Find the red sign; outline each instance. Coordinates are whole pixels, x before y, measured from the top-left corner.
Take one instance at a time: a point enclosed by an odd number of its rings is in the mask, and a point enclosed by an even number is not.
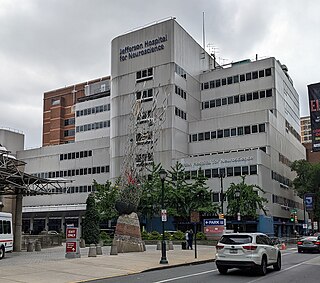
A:
[[[205,233],[216,234],[220,234],[224,232],[224,226],[218,225],[214,226],[206,226],[204,229]]]
[[[68,239],[72,238],[70,239],[73,239],[77,238],[77,228],[67,228],[66,233],[66,238]]]
[[[66,253],[75,253],[77,249],[77,243],[75,242],[66,242]]]

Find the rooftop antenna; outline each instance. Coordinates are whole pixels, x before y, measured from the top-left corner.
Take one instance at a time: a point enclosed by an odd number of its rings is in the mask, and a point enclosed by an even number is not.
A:
[[[205,12],[203,12],[203,48],[205,51]]]

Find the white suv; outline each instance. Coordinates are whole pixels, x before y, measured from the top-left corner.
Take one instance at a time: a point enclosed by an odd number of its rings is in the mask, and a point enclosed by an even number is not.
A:
[[[224,234],[217,244],[216,249],[217,250],[216,257],[216,266],[221,274],[226,274],[229,268],[251,268],[257,271],[261,275],[265,275],[267,272],[267,266],[273,265],[274,270],[279,271],[281,268],[281,253],[277,245],[274,245],[272,240],[266,235],[262,233],[232,233],[228,234]]]

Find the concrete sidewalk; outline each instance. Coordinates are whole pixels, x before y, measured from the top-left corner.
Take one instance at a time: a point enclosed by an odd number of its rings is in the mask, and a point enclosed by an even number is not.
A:
[[[94,279],[106,278],[137,273],[149,270],[189,264],[213,261],[215,257],[215,247],[211,246],[197,246],[197,259],[195,259],[195,250],[182,250],[180,246],[175,245],[173,250],[167,251],[168,265],[159,264],[161,256],[161,250],[157,250],[155,245],[146,246],[146,251],[138,253],[129,253],[114,255],[110,256],[110,247],[103,247],[103,255],[95,257],[88,257],[89,248],[85,248],[81,249],[81,258],[75,259],[65,259],[65,246],[45,249],[39,252],[23,252],[7,254],[5,258],[0,261],[0,283],[11,283],[15,282],[24,283],[42,283],[83,282]]]

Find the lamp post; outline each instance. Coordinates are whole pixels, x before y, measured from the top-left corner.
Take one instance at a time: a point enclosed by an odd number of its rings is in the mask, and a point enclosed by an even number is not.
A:
[[[219,171],[220,184],[221,188],[220,196],[221,208],[221,214],[223,214],[223,207],[224,199],[223,184],[223,180],[225,177],[225,170],[224,168],[220,168]]]
[[[167,174],[167,172],[163,169],[161,169],[159,173],[162,185],[162,192],[161,205],[161,209],[162,227],[162,254],[160,262],[160,264],[168,264],[168,261],[166,255],[166,245],[164,231],[164,223],[166,220],[166,211],[164,208],[164,182],[166,178]]]
[[[237,221],[240,221],[241,219],[240,209],[239,204],[240,195],[241,193],[239,189],[237,188],[235,191],[235,197],[237,200],[237,211],[238,209],[237,216]],[[238,222],[237,232],[239,232],[239,224]]]

